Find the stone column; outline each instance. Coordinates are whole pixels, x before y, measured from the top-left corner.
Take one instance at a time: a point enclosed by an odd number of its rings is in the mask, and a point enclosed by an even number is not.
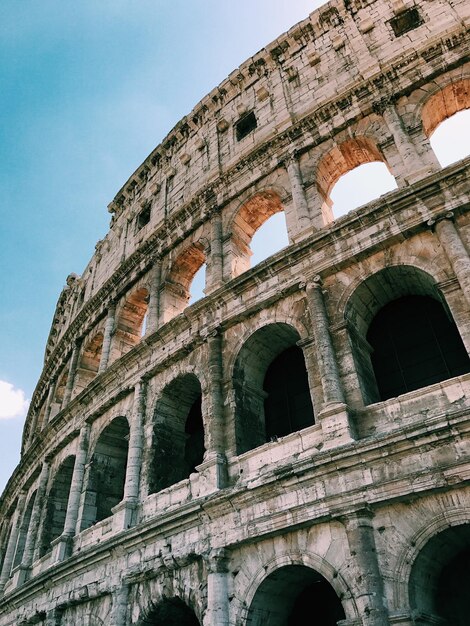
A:
[[[61,408],[65,408],[70,401],[75,380],[76,373],[78,362],[80,352],[81,340],[76,340],[72,353],[70,365],[65,389],[62,403]]]
[[[123,501],[113,508],[113,526],[117,529],[123,529],[128,528],[135,523],[135,511],[138,505],[139,498],[140,475],[142,463],[143,441],[143,423],[145,408],[146,381],[142,380],[135,385],[132,419],[130,425],[129,444]]]
[[[161,277],[161,259],[156,259],[153,269],[151,270],[151,274],[149,294],[148,314],[146,334],[152,334],[158,329],[160,316],[160,299]]]
[[[429,225],[433,225],[438,238],[447,256],[467,302],[470,306],[470,258],[468,253],[457,229],[453,221],[453,215],[450,211],[442,218],[435,221],[430,219]]]
[[[49,474],[49,465],[45,460],[42,465],[41,472],[39,477],[38,486],[33,508],[31,514],[30,522],[26,538],[22,561],[19,567],[17,584],[21,584],[28,578],[30,569],[34,559],[34,554],[38,533],[41,514],[43,508]]]
[[[317,360],[323,392],[323,406],[318,416],[325,437],[340,444],[352,439],[352,432],[350,426],[335,354],[329,330],[329,324],[322,290],[321,277],[317,277],[306,285],[306,295],[312,323],[312,328]]]
[[[358,593],[356,599],[360,613],[362,617],[364,626],[389,626],[388,613],[385,602],[384,586],[378,563],[371,512],[367,510],[361,510],[347,517],[344,521],[350,552],[357,567],[358,574],[356,580]]]
[[[311,220],[300,167],[298,159],[295,153],[291,153],[286,160],[286,168],[288,173],[291,186],[293,204],[296,212],[298,227],[298,231],[301,232],[311,226]]]
[[[113,620],[112,622],[113,626],[127,626],[128,601],[129,591],[129,587],[127,584],[123,584],[120,588],[116,589],[112,594],[113,604],[112,608]]]
[[[207,610],[204,621],[204,626],[229,626],[229,597],[228,580],[229,576],[228,569],[228,551],[222,548],[212,550],[206,559],[208,573],[207,576]]]
[[[402,121],[396,110],[395,106],[391,103],[387,103],[379,108],[381,113],[393,137],[395,144],[403,162],[404,170],[403,178],[409,182],[413,182],[418,179],[426,175],[428,168],[419,155],[409,135],[405,129]]]
[[[62,620],[63,610],[58,608],[54,608],[46,612],[45,626],[60,626]]]
[[[2,593],[5,586],[10,577],[19,532],[26,498],[26,494],[22,493],[18,496],[17,504],[11,520],[11,529],[0,575],[0,594]]]
[[[211,411],[210,415],[205,415],[204,423],[206,452],[204,457],[204,461],[198,468],[199,474],[205,474],[209,484],[218,488],[223,488],[226,484],[225,430],[223,400],[223,337],[217,330],[207,335],[206,339],[207,345],[208,392]]]
[[[208,293],[214,291],[223,285],[223,235],[222,218],[219,210],[215,210],[212,214],[211,219],[211,232],[210,255],[210,283],[208,286]]]
[[[112,337],[115,331],[115,322],[116,304],[112,302],[109,306],[105,326],[103,341],[102,352],[98,373],[105,371],[107,367],[110,354],[111,348]]]
[[[74,466],[63,531],[61,535],[55,543],[54,550],[53,561],[61,561],[71,555],[72,539],[77,531],[79,506],[82,492],[85,469],[88,453],[88,443],[90,427],[88,423],[81,428]]]
[[[45,412],[44,417],[44,426],[49,422],[52,405],[54,398],[56,390],[57,384],[57,379],[52,379],[50,383],[49,391],[47,396]]]

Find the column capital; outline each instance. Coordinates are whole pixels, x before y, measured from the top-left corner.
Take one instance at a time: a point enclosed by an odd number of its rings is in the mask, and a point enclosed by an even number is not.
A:
[[[447,211],[447,212],[440,214],[429,219],[426,223],[433,231],[435,230],[435,226],[440,222],[445,220],[449,220],[453,222],[455,221],[455,216],[453,211]]]
[[[203,557],[207,565],[208,569],[210,573],[226,573],[228,570],[228,562],[230,557],[230,553],[228,549],[224,548],[212,548],[208,554]]]

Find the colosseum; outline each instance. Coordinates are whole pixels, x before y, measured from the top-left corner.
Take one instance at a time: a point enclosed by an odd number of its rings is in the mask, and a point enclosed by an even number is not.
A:
[[[24,429],[21,459],[0,502],[0,625],[85,626],[299,626],[306,623],[321,626],[469,626],[470,539],[469,456],[470,402],[470,157],[441,168],[429,140],[438,124],[470,105],[470,3],[465,0],[332,0],[240,66],[179,122],[125,183],[109,206],[111,225],[81,277],[70,273],[58,301],[46,347],[44,368],[35,390]],[[341,217],[335,217],[330,191],[343,174],[371,161],[384,164],[396,180],[396,189]],[[289,245],[250,269],[252,236],[273,214],[285,213]],[[206,265],[204,298],[190,305],[189,290],[195,273]]]

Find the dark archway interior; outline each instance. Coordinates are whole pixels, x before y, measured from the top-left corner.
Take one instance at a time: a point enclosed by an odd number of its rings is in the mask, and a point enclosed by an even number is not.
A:
[[[202,395],[199,380],[192,374],[187,374],[179,377],[166,386],[156,406],[153,439],[153,451],[149,479],[149,493],[156,493],[187,478],[203,460],[205,451],[204,442],[204,430],[202,412]]]
[[[313,424],[313,409],[304,357],[301,348],[297,346],[291,346],[274,359],[267,370],[263,386],[267,396],[264,403],[266,436],[267,441],[295,432]]]
[[[46,516],[44,522],[40,552],[41,557],[45,555],[51,547],[51,542],[62,534],[64,527],[71,484],[75,460],[75,456],[68,456],[58,469],[53,481],[47,500]]]
[[[372,348],[371,358],[381,401],[470,371],[470,360],[455,324],[439,301],[428,296],[407,296],[396,299],[384,306],[373,319],[367,334],[367,339]]]
[[[240,350],[234,365],[233,381],[236,403],[236,438],[237,454],[241,454],[274,439],[314,423],[313,410],[310,398],[309,383],[302,351],[296,344],[300,338],[298,332],[286,323],[272,323],[259,329],[249,337]]]
[[[297,565],[289,565],[276,570],[263,581],[256,592],[250,607],[246,623],[251,626],[303,626],[307,623],[313,623],[317,626],[335,626],[339,620],[345,619],[343,607],[336,593],[327,580],[316,571],[305,566]]]
[[[470,587],[470,523],[454,527],[451,527],[432,538],[425,546],[416,559],[411,572],[410,581],[410,607],[419,613],[435,616],[445,620],[448,626],[468,626],[470,611],[470,595],[468,591]]]
[[[125,417],[118,417],[113,420],[103,431],[99,437],[92,457],[82,521],[82,530],[111,516],[112,510],[123,498],[127,463],[129,431],[129,425]]]
[[[140,622],[139,626],[200,626],[200,623],[192,609],[187,606],[180,598],[167,598],[161,602]]]

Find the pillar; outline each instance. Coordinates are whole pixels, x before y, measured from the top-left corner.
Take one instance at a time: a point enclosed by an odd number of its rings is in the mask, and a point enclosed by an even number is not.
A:
[[[81,428],[74,466],[63,531],[61,535],[54,543],[54,561],[61,561],[70,556],[72,545],[72,539],[77,532],[79,506],[83,487],[83,483],[88,453],[88,443],[90,427],[88,423]]]
[[[128,584],[123,584],[122,586],[114,591],[112,595],[113,602],[113,606],[112,610],[113,618],[112,622],[113,626],[127,626],[127,620],[129,588]]]
[[[388,626],[389,623],[384,591],[384,587],[377,557],[371,511],[363,510],[350,515],[344,520],[349,548],[357,569],[356,585],[357,589],[356,601],[365,626]]]
[[[142,464],[143,442],[143,424],[145,405],[146,381],[142,380],[135,385],[132,417],[130,427],[128,454],[123,500],[113,508],[113,525],[117,531],[128,528],[135,523],[135,511],[138,505],[139,499],[140,473]]]
[[[352,431],[350,426],[335,354],[329,330],[329,324],[322,289],[321,279],[317,277],[306,286],[306,295],[311,318],[317,365],[319,370],[323,394],[323,406],[318,416],[325,438],[341,444],[352,439]]]
[[[77,340],[73,348],[69,370],[61,408],[65,408],[70,401],[74,384],[80,351],[81,340]]]
[[[55,394],[57,385],[57,379],[52,379],[50,383],[49,391],[47,396],[45,412],[44,417],[44,425],[46,425],[50,418],[51,409]]]
[[[207,351],[208,387],[210,414],[204,416],[205,445],[206,451],[203,464],[197,469],[200,474],[205,474],[209,483],[217,488],[223,488],[226,484],[227,479],[226,472],[225,439],[225,431],[223,399],[223,358],[222,354],[223,336],[217,331],[206,335]]]
[[[2,593],[5,586],[10,577],[19,531],[26,498],[26,494],[22,493],[18,496],[17,504],[11,520],[11,529],[0,575],[0,594]]]
[[[148,316],[147,323],[146,334],[152,334],[158,329],[160,316],[160,299],[161,277],[161,260],[157,259],[151,271],[149,290]]]
[[[34,554],[39,527],[40,520],[45,498],[46,490],[49,474],[49,465],[45,460],[41,468],[35,500],[31,515],[30,522],[26,538],[22,561],[19,567],[18,584],[22,584],[28,577],[30,569],[34,559]]]
[[[211,232],[210,255],[210,283],[208,286],[208,293],[214,291],[223,285],[223,235],[222,218],[219,210],[217,210],[212,213],[211,220]]]
[[[206,560],[208,572],[207,577],[207,610],[204,621],[204,626],[229,626],[229,597],[228,580],[229,576],[228,569],[228,551],[222,548],[212,550]]]
[[[457,229],[453,221],[453,215],[450,211],[443,218],[439,219],[435,222],[431,220],[429,224],[434,226],[435,232],[447,256],[467,302],[470,306],[470,258],[468,253]]]
[[[381,110],[382,115],[393,137],[395,144],[403,162],[404,170],[403,178],[409,182],[413,182],[422,177],[428,173],[428,168],[419,155],[409,135],[405,129],[402,121],[396,110],[395,106],[391,103],[387,103]]]
[[[109,305],[105,327],[103,340],[102,353],[98,373],[102,372],[107,369],[111,348],[112,337],[115,331],[115,320],[116,306],[114,302]]]
[[[311,220],[300,167],[298,159],[295,153],[288,156],[286,163],[286,167],[289,177],[291,187],[293,204],[295,209],[298,227],[298,231],[301,232],[311,226]]]

